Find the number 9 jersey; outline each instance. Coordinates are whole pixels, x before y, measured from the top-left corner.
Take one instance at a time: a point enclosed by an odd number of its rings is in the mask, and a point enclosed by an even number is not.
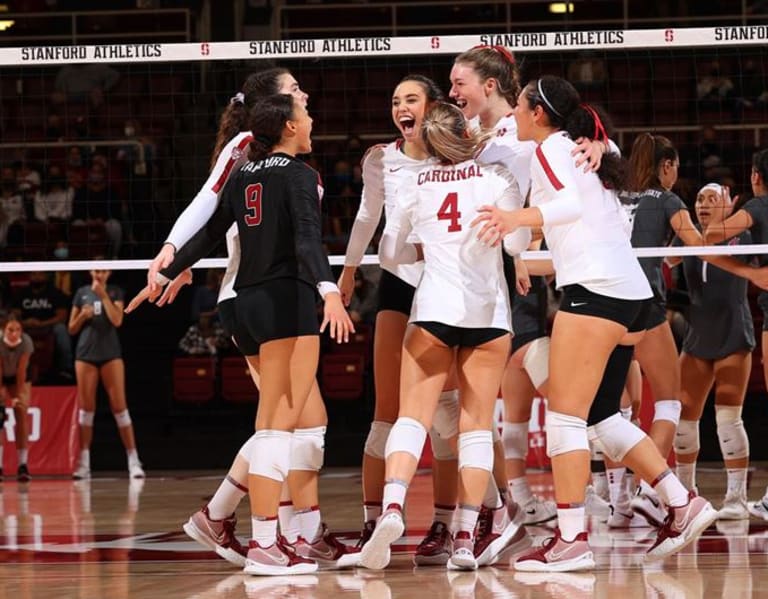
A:
[[[522,209],[523,201],[516,181],[505,168],[499,165],[485,165],[472,160],[453,165],[442,165],[434,161],[422,168],[397,190],[398,202],[387,224],[380,246],[380,253],[383,267],[416,259],[410,241],[423,244],[424,272],[418,284],[409,322],[432,321],[463,328],[496,328],[511,330],[510,301],[499,248],[486,246],[477,239],[479,227],[471,228],[470,224],[478,215],[478,208],[483,205],[494,205],[504,210]],[[505,251],[512,254],[524,251],[530,242],[530,230],[525,227],[504,238]]]

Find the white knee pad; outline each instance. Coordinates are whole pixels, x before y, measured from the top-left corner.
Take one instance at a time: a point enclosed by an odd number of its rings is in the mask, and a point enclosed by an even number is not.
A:
[[[238,453],[245,461],[249,462],[252,452],[252,447],[255,437],[255,433],[243,444]]]
[[[441,394],[433,419],[432,429],[441,437],[446,439],[454,437],[458,434],[460,407],[458,390],[445,391]]]
[[[549,378],[549,370],[548,365],[550,345],[550,337],[540,337],[531,342],[523,358],[523,366],[531,381],[536,389],[540,388]]]
[[[129,411],[127,409],[120,412],[114,413],[113,412],[113,416],[118,427],[119,428],[124,428],[130,426],[132,422]]]
[[[547,410],[545,418],[545,423],[547,442],[547,454],[550,458],[562,454],[578,450],[589,451],[589,446],[586,421],[577,417]]]
[[[385,459],[385,449],[388,437],[394,424],[383,421],[373,421],[364,446],[364,453],[369,456],[381,460]]]
[[[678,425],[674,441],[674,450],[676,454],[683,455],[688,455],[698,453],[700,449],[699,421],[681,419]]]
[[[491,431],[483,431],[462,432],[458,437],[459,471],[463,468],[475,468],[485,470],[489,472],[493,470],[494,455],[493,446],[493,440]]]
[[[679,424],[682,406],[680,400],[661,400],[654,403],[654,422],[663,420],[671,422],[676,426]]]
[[[444,461],[457,459],[457,452],[455,448],[455,443],[452,443],[450,439],[443,437],[436,432],[434,426],[429,432],[433,456],[438,460]]]
[[[95,412],[86,411],[81,408],[78,413],[78,421],[81,426],[87,426],[92,427],[94,423]]]
[[[734,459],[745,458],[749,456],[749,441],[743,423],[741,416],[742,406],[727,406],[715,405],[716,414],[717,432],[723,459]]]
[[[311,428],[295,429],[292,437],[291,450],[290,470],[312,471],[319,472],[323,465],[324,457],[324,443],[326,428],[325,426]]]
[[[416,460],[420,459],[426,438],[427,431],[421,423],[414,419],[406,417],[399,417],[392,428],[387,441],[385,449],[385,459],[397,452],[404,452],[413,456]]]
[[[647,437],[645,433],[640,429],[625,419],[618,412],[612,416],[588,428],[588,434],[591,441],[596,440],[602,447],[604,454],[614,462],[621,462],[631,449]]]
[[[528,438],[529,422],[520,423],[504,422],[503,424],[502,439],[505,458],[509,460],[525,460],[529,445]]]
[[[290,468],[292,432],[273,430],[260,430],[255,433],[251,446],[251,453],[249,463],[249,474],[261,476],[280,482],[284,481]]]

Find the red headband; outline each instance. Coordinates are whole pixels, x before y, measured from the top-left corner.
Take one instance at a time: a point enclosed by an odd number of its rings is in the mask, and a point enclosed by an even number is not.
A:
[[[595,140],[600,140],[607,141],[608,139],[607,133],[597,112],[593,107],[586,103],[582,103],[580,107],[585,110],[591,115],[593,119],[595,124],[595,128],[593,138]]]
[[[515,62],[514,57],[510,51],[503,46],[497,45],[488,45],[480,44],[472,48],[474,49],[483,48],[487,48],[495,51],[500,54],[505,61],[514,66]]]

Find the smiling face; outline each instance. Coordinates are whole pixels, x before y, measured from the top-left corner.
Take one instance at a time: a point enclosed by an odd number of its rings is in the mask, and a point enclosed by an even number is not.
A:
[[[697,195],[695,203],[695,210],[698,221],[705,228],[711,224],[721,222],[727,218],[731,208],[730,203],[726,201],[725,195],[712,187],[707,186],[701,189]]]
[[[456,103],[462,111],[467,119],[471,119],[481,114],[488,106],[488,102],[493,86],[490,80],[484,82],[470,63],[459,63],[454,64],[450,74],[451,87],[449,95]]]
[[[416,81],[407,80],[399,84],[394,91],[392,99],[392,118],[395,125],[400,131],[404,139],[408,142],[418,142],[423,119],[428,103],[427,95],[422,84]]]
[[[308,101],[308,94],[301,90],[297,81],[290,73],[285,73],[279,77],[279,93],[292,95],[304,109],[306,108]]]

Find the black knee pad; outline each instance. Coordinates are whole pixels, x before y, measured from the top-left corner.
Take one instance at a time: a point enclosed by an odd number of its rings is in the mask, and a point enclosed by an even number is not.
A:
[[[593,425],[615,414],[620,410],[621,398],[625,385],[634,350],[633,346],[618,345],[611,354],[608,360],[601,383],[591,407],[587,420],[588,426]]]

